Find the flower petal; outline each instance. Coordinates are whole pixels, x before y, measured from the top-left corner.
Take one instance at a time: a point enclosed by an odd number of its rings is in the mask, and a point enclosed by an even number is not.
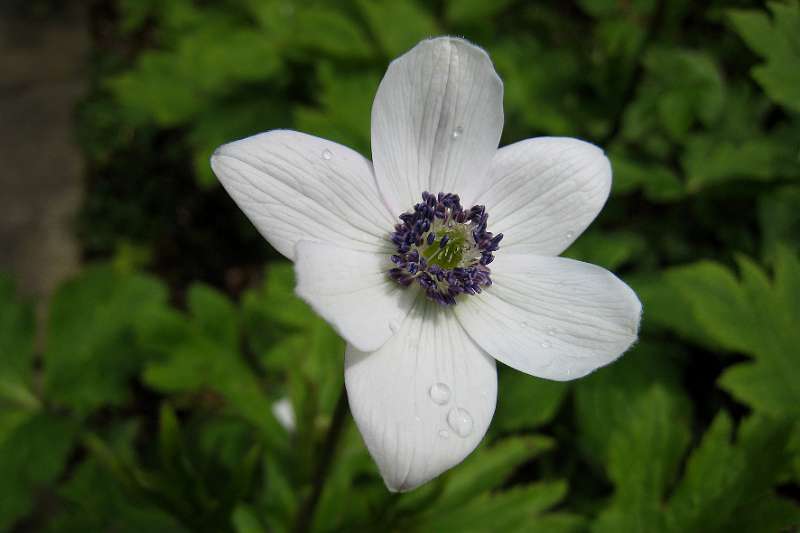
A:
[[[642,307],[636,295],[628,286],[607,270],[594,265],[564,258],[543,256],[499,254],[492,266],[493,285],[479,295],[463,298],[455,307],[455,313],[463,327],[483,349],[500,361],[516,369],[538,377],[556,380],[569,380],[579,378],[619,357],[636,340]]]
[[[386,235],[395,223],[380,198],[370,162],[349,148],[323,139],[288,130],[274,130],[220,146],[211,158],[212,168],[224,187],[268,242],[287,258],[294,259],[295,245],[300,240],[327,242],[357,250],[375,250],[386,242]]]
[[[498,145],[503,125],[502,84],[486,52],[462,39],[443,37],[424,41],[391,63],[378,89],[372,108],[372,149],[376,175],[381,192],[393,214],[398,215],[419,202],[422,191],[458,193],[467,205],[485,185],[489,165]]]
[[[413,302],[415,292],[402,287],[388,278],[387,273],[391,265],[386,254],[354,251],[328,244],[300,241],[296,248],[295,269],[297,277],[296,293],[311,305],[313,309],[332,325],[343,338],[360,350],[369,351],[377,350],[393,335],[398,331]]]
[[[607,199],[611,184],[611,168],[608,160],[601,149],[587,142],[570,138],[544,137],[525,140],[498,150],[492,162],[490,173],[490,185],[487,191],[478,197],[478,203],[484,204],[489,214],[489,229],[494,233],[504,233],[501,249],[505,253],[522,254],[557,255],[566,249],[585,229],[597,215]]]
[[[378,351],[366,354],[349,345],[346,354],[345,379],[351,411],[368,448],[378,465],[387,487],[394,491],[410,490],[430,480],[463,460],[479,443],[487,429],[495,409],[497,381],[494,361],[467,336],[450,311],[420,297],[399,332]]]

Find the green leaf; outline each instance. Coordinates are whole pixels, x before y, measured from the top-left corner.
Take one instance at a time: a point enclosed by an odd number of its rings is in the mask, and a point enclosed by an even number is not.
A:
[[[510,432],[526,429],[534,429],[549,422],[555,415],[562,404],[569,389],[568,383],[540,379],[509,368],[500,368],[499,372],[498,395],[498,405],[489,430],[495,433]]]
[[[295,32],[292,44],[312,52],[327,54],[331,56],[352,59],[370,57],[372,49],[360,26],[343,10],[316,4],[298,8],[294,15]]]
[[[109,81],[109,87],[134,123],[145,123],[153,121],[162,126],[173,126],[181,124],[205,110],[214,100],[230,91],[239,84],[268,80],[279,72],[281,67],[274,43],[267,34],[255,29],[243,27],[232,16],[212,11],[203,17],[203,22],[189,31],[183,32],[173,46],[162,50],[145,51],[139,58],[136,69],[124,73]]]
[[[343,73],[341,68],[328,63],[321,63],[317,69],[320,87],[317,93],[318,107],[314,108],[304,106],[296,109],[295,118],[298,129],[348,146],[364,154],[369,154],[370,146],[370,119],[372,99],[381,77],[375,71]]]
[[[75,440],[77,427],[73,420],[66,417],[40,413],[30,415],[10,432],[0,436],[0,530],[9,529],[16,519],[30,512],[37,492],[46,488],[57,479],[64,467]]]
[[[717,185],[728,180],[743,179],[757,181],[769,181],[792,172],[796,167],[794,149],[786,145],[784,136],[755,138],[736,142],[723,140],[716,134],[690,136],[685,152],[680,161],[687,176],[687,191],[694,193],[713,185]]]
[[[664,165],[656,165],[639,162],[627,156],[620,150],[614,149],[609,155],[614,171],[613,194],[625,194],[638,190],[642,190],[646,198],[656,203],[671,203],[682,199],[685,195],[684,185],[675,173]]]
[[[50,312],[44,370],[45,393],[51,402],[74,409],[79,413],[86,413],[104,405],[121,405],[129,397],[128,380],[135,376],[150,354],[135,342],[135,326],[166,307],[166,291],[163,285],[154,279],[140,274],[117,272],[107,266],[95,266],[87,269],[76,279],[63,285],[55,295]]]
[[[800,508],[776,497],[772,492],[772,486],[778,482],[787,460],[788,424],[770,419],[751,417],[742,424],[736,444],[732,443],[733,425],[729,416],[723,412],[717,416],[698,447],[689,457],[685,475],[670,500],[670,529],[674,531],[775,531],[782,530],[800,518]],[[744,528],[743,523],[751,520],[752,525]],[[752,520],[754,512],[759,519]]]
[[[741,325],[748,323],[750,312],[746,294],[740,288],[734,275],[722,265],[708,261],[701,261],[690,265],[668,269],[659,275],[633,282],[646,310],[648,321],[671,329],[696,343],[715,349],[722,347],[736,351],[746,351],[750,345],[749,331]]]
[[[647,436],[646,431],[656,431],[663,428],[656,426],[638,428],[637,424],[656,424],[662,422],[653,414],[645,416],[646,421],[636,421],[637,417],[652,404],[653,409],[660,409],[662,413],[670,412],[673,417],[671,431],[683,434],[688,423],[689,407],[688,402],[679,386],[677,369],[673,360],[675,355],[672,347],[643,342],[637,345],[616,362],[575,383],[575,412],[579,433],[577,437],[578,445],[586,459],[598,467],[611,468],[608,463],[612,448],[612,441],[619,440],[618,434],[629,436],[634,431],[641,430],[643,437]]]
[[[419,518],[411,531],[450,531],[471,532],[500,531],[527,531],[536,530],[537,523],[542,513],[562,500],[568,490],[565,482],[542,482],[533,484],[518,486],[496,494],[485,494],[471,501],[467,504],[444,511],[436,511]],[[581,521],[575,516],[572,522],[576,530]],[[575,530],[572,528],[563,528],[563,522],[561,530]],[[540,531],[548,530],[541,527]]]
[[[281,372],[289,377],[289,395],[298,414],[299,433],[310,431],[317,415],[330,416],[338,398],[343,377],[343,362],[344,344],[328,324],[312,311],[309,306],[294,294],[294,272],[290,263],[272,263],[268,268],[264,285],[243,294],[243,310],[246,332],[254,351],[266,367]]]
[[[232,520],[236,533],[266,533],[267,530],[263,527],[259,520],[257,511],[250,506],[242,504],[242,505],[237,506],[233,513]]]
[[[675,48],[658,47],[650,49],[645,58],[646,78],[640,88],[635,101],[629,107],[625,114],[624,137],[633,141],[641,135],[652,135],[654,131],[660,131],[676,141],[682,140],[695,123],[709,125],[718,119],[725,101],[725,87],[714,58],[706,52]]]
[[[262,430],[265,440],[271,445],[281,448],[285,445],[286,433],[271,414],[271,402],[264,392],[258,378],[248,367],[239,350],[239,329],[237,311],[225,297],[209,287],[195,285],[189,289],[188,304],[192,316],[186,317],[168,313],[139,329],[143,343],[162,353],[161,360],[149,364],[143,374],[145,382],[152,387],[163,392],[172,393],[198,392],[207,389],[217,391],[224,399],[230,409]]]
[[[448,473],[441,495],[437,498],[431,509],[432,514],[447,508],[460,508],[472,497],[498,487],[522,464],[552,448],[555,444],[551,439],[541,436],[506,438],[489,447],[483,447],[475,452],[457,468]]]
[[[759,10],[729,10],[728,15],[734,29],[745,41],[750,48],[766,61],[753,69],[752,74],[770,98],[777,103],[795,111],[800,111],[800,70],[796,67],[800,61],[800,46],[798,46],[798,35],[800,35],[800,5],[795,1],[789,2],[770,2],[769,7],[772,14],[771,20],[766,12]]]
[[[690,441],[689,423],[683,399],[667,388],[659,385],[654,385],[637,397],[630,397],[631,406],[624,425],[612,431],[608,445],[608,474],[616,487],[611,505],[600,515],[595,523],[594,531],[659,531],[665,518],[661,512],[661,502],[669,485],[674,481],[682,457]]]
[[[740,260],[741,279],[737,280],[731,271],[717,263],[703,262],[666,271],[665,276],[670,286],[687,305],[685,310],[698,327],[691,337],[695,339],[701,330],[709,342],[730,350],[750,355],[754,360],[729,367],[719,379],[719,384],[741,401],[760,411],[778,416],[789,414],[800,415],[800,375],[796,361],[796,348],[800,343],[800,330],[793,326],[800,321],[800,303],[796,295],[800,293],[800,264],[795,253],[781,248],[777,254],[774,280],[770,281],[764,272],[751,261],[744,258]],[[673,311],[666,311],[661,317],[667,316]]]
[[[17,300],[12,282],[0,275],[0,409],[6,401],[15,405],[33,407],[38,406],[38,401],[31,391],[31,368],[33,360],[34,330],[35,323],[32,306],[21,303]],[[3,430],[0,426],[0,437]]]
[[[377,40],[386,56],[392,58],[396,57],[407,51],[422,40],[436,35],[440,32],[432,15],[415,0],[359,0],[358,5],[367,22],[369,29]]]
[[[623,231],[611,232],[602,232],[598,230],[589,230],[580,237],[567,251],[564,256],[591,263],[613,270],[628,262],[646,249],[646,244],[642,236],[632,232]]]

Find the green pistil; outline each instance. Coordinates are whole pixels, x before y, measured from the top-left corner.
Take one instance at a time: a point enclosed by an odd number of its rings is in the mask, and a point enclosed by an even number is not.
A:
[[[421,254],[429,264],[438,266],[444,269],[451,269],[460,266],[463,258],[463,253],[467,243],[465,232],[460,228],[453,228],[448,230],[441,235],[437,232],[437,238],[431,245],[427,245],[421,250]],[[441,242],[446,236],[448,239],[446,243],[442,248]]]

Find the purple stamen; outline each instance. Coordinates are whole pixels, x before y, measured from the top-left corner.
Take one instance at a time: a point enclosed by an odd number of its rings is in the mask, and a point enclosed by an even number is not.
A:
[[[454,305],[459,294],[473,295],[480,293],[482,289],[491,285],[489,264],[494,260],[493,252],[497,251],[503,234],[494,235],[487,231],[488,214],[483,205],[477,205],[467,210],[462,209],[459,195],[441,192],[435,195],[426,191],[422,193],[422,202],[415,205],[412,210],[399,216],[401,223],[396,224],[390,239],[397,249],[397,253],[391,256],[391,262],[396,266],[389,271],[389,277],[405,287],[416,281],[428,297],[442,305]],[[438,251],[445,250],[452,239],[450,235],[463,235],[458,245],[465,248],[446,251],[437,259]],[[426,246],[431,247],[436,243],[437,231],[443,234],[436,247],[437,252],[432,254],[430,250],[422,250]],[[443,267],[440,261],[458,261],[457,265],[450,268]]]

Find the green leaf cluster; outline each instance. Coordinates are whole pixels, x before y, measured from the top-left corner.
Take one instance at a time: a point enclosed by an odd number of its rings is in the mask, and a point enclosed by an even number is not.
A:
[[[90,93],[79,109],[79,135],[90,171],[80,233],[87,255],[112,260],[88,267],[35,313],[6,280],[0,281],[0,530],[85,531],[324,531],[623,531],[664,532],[791,531],[800,525],[800,333],[800,92],[800,3],[784,2],[652,0],[553,1],[283,0],[108,0],[114,9],[99,12]],[[578,382],[558,383],[532,378],[500,365],[496,414],[484,442],[464,463],[414,492],[398,495],[387,492],[341,399],[344,343],[295,295],[292,265],[279,261],[217,185],[206,162],[217,145],[271,128],[293,128],[332,139],[369,155],[371,99],[388,62],[423,38],[439,34],[461,35],[487,48],[505,85],[503,145],[539,135],[567,135],[603,146],[615,169],[612,195],[599,218],[565,255],[610,268],[633,286],[645,305],[639,343],[617,362]],[[275,406],[292,405],[292,424]],[[335,446],[327,437],[338,427]]]

